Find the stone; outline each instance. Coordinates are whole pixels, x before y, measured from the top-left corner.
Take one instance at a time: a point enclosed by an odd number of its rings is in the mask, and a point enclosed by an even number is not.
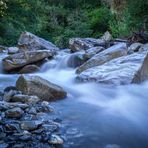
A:
[[[147,43],[142,46],[141,47],[139,50],[139,52],[148,51],[148,43]]]
[[[76,51],[86,50],[93,47],[98,46],[105,46],[105,41],[101,39],[87,38],[71,38],[69,41],[69,48],[70,48],[72,52],[78,52]]]
[[[141,48],[143,44],[139,43],[135,43],[131,44],[131,45],[128,49],[128,53],[131,54],[135,52],[138,52],[140,48]]]
[[[38,66],[34,65],[27,65],[23,67],[19,72],[21,74],[33,73],[39,71],[40,69]]]
[[[6,50],[8,50],[8,54],[15,54],[19,52],[19,48],[17,47],[10,47]]]
[[[30,51],[14,54],[7,57],[3,59],[2,63],[3,65],[4,70],[7,71],[13,71],[23,67],[29,64],[35,63],[43,60],[46,58],[51,58],[53,56],[51,52],[46,50],[39,50],[41,51],[37,50],[39,51]]]
[[[21,132],[21,130],[19,124],[11,123],[7,123],[5,126],[5,132]]]
[[[35,104],[39,102],[41,100],[36,96],[31,96],[20,94],[16,94],[18,95],[14,95],[10,100],[12,102],[20,102],[24,103]]]
[[[21,118],[24,113],[24,112],[21,108],[17,107],[16,107],[12,109],[8,109],[5,113],[6,117],[11,118]]]
[[[108,62],[113,59],[123,56],[127,55],[127,47],[125,43],[120,43],[118,44],[113,46],[97,54],[90,59],[82,65],[76,70],[76,73],[80,74],[82,72],[88,69],[96,66],[103,65],[103,64]]]
[[[104,47],[98,46],[97,47],[93,47],[85,51],[84,58],[85,59],[87,60],[91,58],[98,53],[102,52],[104,49],[105,51]]]
[[[148,54],[145,52],[141,53],[136,53],[126,56],[120,57],[100,66],[98,66],[88,69],[80,74],[81,75],[78,75],[77,79],[84,82],[96,82],[105,84],[116,85],[127,85],[133,83],[140,83],[148,79],[148,67],[147,69],[148,61]]]
[[[83,63],[84,65],[85,60],[86,61],[83,56],[84,56],[84,53],[82,52],[77,52],[72,54],[70,54],[72,55],[68,57],[67,62],[67,66],[73,68],[75,68],[81,66]]]
[[[16,83],[16,85],[17,89],[21,91],[25,94],[30,95],[34,95],[38,96],[41,100],[48,101],[53,101],[58,99],[62,99],[66,97],[67,95],[67,94],[63,89],[63,88],[44,79],[38,76],[27,76],[23,75],[19,77]]]
[[[15,88],[17,87],[11,86],[10,86],[4,89],[4,98],[3,96],[4,100],[5,101],[9,102],[12,97],[17,94],[22,93],[20,92]]]
[[[59,135],[52,134],[49,140],[48,141],[49,144],[54,144],[55,146],[55,144],[59,145],[63,144],[63,139],[58,136]]]
[[[112,39],[112,35],[108,32],[110,31],[106,31],[102,37],[100,38],[107,42],[111,41]]]
[[[21,124],[21,129],[23,130],[32,131],[37,129],[43,124],[42,121],[22,121]]]
[[[33,34],[29,32],[23,32],[20,36],[19,40],[18,41],[18,48],[19,46],[20,50],[25,51],[32,51],[43,50],[47,50],[52,53],[54,54],[55,52],[59,50],[59,48],[58,48],[52,43],[48,41]]]

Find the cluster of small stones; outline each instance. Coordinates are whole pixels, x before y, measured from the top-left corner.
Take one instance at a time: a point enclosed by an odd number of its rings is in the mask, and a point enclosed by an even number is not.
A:
[[[47,148],[63,145],[63,140],[60,136],[60,120],[54,119],[47,119],[47,113],[48,115],[49,113],[48,117],[54,110],[53,107],[50,106],[48,102],[44,101],[40,101],[40,99],[36,96],[28,96],[19,91],[14,87],[8,87],[3,91],[5,92],[0,92],[0,148],[5,148],[9,147],[14,148],[38,148],[42,147]],[[43,116],[46,116],[46,118],[43,118]]]

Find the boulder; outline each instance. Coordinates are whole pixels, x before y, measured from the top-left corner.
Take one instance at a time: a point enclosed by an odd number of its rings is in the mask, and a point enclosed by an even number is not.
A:
[[[140,48],[141,48],[143,44],[139,43],[135,43],[131,44],[131,45],[128,49],[128,53],[131,54],[135,52],[138,52]]]
[[[139,52],[148,51],[148,43],[147,43],[142,46],[141,47],[139,50]]]
[[[107,42],[111,41],[112,40],[112,36],[107,30],[101,38],[102,39]]]
[[[97,54],[90,59],[82,65],[77,69],[76,73],[78,73],[78,74],[90,68],[101,65],[107,62],[108,62],[113,59],[123,56],[127,55],[127,47],[125,43],[120,43],[118,44],[113,46]]]
[[[105,84],[118,85],[124,85],[132,83],[138,83],[143,82],[143,81],[148,79],[148,66],[147,68],[148,62],[148,54],[145,52],[141,53],[136,53],[126,56],[120,57],[100,66],[98,66],[88,69],[80,74],[77,78],[78,79],[81,81],[88,82],[96,82]]]
[[[23,32],[20,36],[20,37],[18,41],[18,48],[19,46],[20,50],[25,51],[23,50],[27,51],[26,50],[30,51],[43,50],[48,50],[53,53],[55,53],[58,49],[55,45],[48,41],[46,41],[46,40],[39,37],[29,32]]]
[[[64,142],[62,138],[57,135],[54,134],[53,133],[48,141],[49,145],[50,144],[56,145],[54,144],[59,145],[64,143],[62,142]]]
[[[46,80],[38,76],[25,76],[23,75],[19,77],[16,83],[16,85],[17,89],[21,91],[25,94],[30,95],[34,95],[38,96],[41,100],[47,101],[51,101],[59,99],[65,98],[67,94],[61,87]]]
[[[8,50],[8,54],[15,54],[19,52],[19,48],[17,47],[10,47],[6,50]]]
[[[103,47],[99,46],[95,47],[93,47],[85,51],[84,58],[87,60],[91,58],[96,54],[103,51],[105,49]]]
[[[27,65],[23,67],[19,72],[21,74],[33,73],[39,71],[40,69],[38,66],[34,65]]]
[[[45,59],[46,58],[51,58],[53,56],[51,52],[46,50],[42,50],[38,51],[30,51],[14,54],[3,59],[2,63],[3,65],[4,70],[7,71],[11,71],[15,70],[19,68],[21,68],[26,65],[38,62]]]
[[[86,50],[93,47],[98,46],[105,46],[105,41],[102,39],[87,38],[71,38],[69,41],[69,48],[70,48],[72,52],[74,52],[82,50]]]
[[[5,113],[6,117],[11,118],[21,118],[24,113],[24,112],[21,108],[17,107],[15,107],[15,108],[7,110]]]

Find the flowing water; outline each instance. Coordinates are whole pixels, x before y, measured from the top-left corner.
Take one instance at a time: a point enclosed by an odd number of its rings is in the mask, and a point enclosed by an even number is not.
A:
[[[75,69],[68,67],[68,61],[71,60],[71,55],[62,52],[52,60],[48,62],[43,65],[40,72],[35,74],[42,77],[63,87],[68,93],[68,97],[63,100],[51,103],[52,106],[54,106],[56,111],[55,116],[62,118],[62,134],[65,141],[64,148],[117,148],[116,144],[123,148],[148,148],[148,86],[148,81],[140,85],[134,85],[115,87],[109,87],[92,83],[87,83],[83,84],[75,81]],[[2,90],[7,86],[14,85],[18,75],[0,74],[0,89]]]

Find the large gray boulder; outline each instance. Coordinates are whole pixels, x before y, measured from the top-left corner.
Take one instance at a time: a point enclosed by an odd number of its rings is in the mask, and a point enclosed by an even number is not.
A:
[[[127,47],[125,43],[120,43],[118,44],[113,46],[99,53],[94,56],[89,60],[78,68],[76,72],[79,74],[80,73],[90,68],[101,65],[107,62],[108,62],[113,59],[123,56],[127,55]]]
[[[20,36],[20,37],[18,41],[18,46],[20,49],[21,50],[26,51],[26,50],[30,51],[43,50],[48,50],[53,53],[55,53],[58,49],[55,45],[50,42],[35,35],[29,32],[23,32]]]
[[[30,64],[35,63],[42,60],[46,58],[51,58],[53,56],[51,52],[46,50],[41,50],[39,51],[31,51],[23,52],[16,54],[11,55],[3,59],[3,62],[2,62],[4,70],[7,71],[11,71],[15,70],[19,68],[21,68],[26,65]]]
[[[29,95],[33,95],[38,96],[41,100],[48,101],[53,101],[59,99],[65,98],[67,94],[63,89],[63,88],[44,79],[38,76],[25,76],[23,75],[19,77],[16,83],[16,85],[17,89],[21,91],[25,94]]]
[[[72,52],[76,52],[82,50],[86,50],[93,47],[98,46],[105,46],[105,41],[102,39],[87,38],[71,38],[69,41],[69,48],[70,48]]]
[[[148,54],[145,52],[141,53],[136,53],[126,56],[125,56],[112,60],[109,62],[100,66],[97,66],[89,69],[81,73],[77,78],[78,79],[85,82],[96,82],[105,84],[118,85],[123,85],[133,83],[140,83],[148,79]]]

